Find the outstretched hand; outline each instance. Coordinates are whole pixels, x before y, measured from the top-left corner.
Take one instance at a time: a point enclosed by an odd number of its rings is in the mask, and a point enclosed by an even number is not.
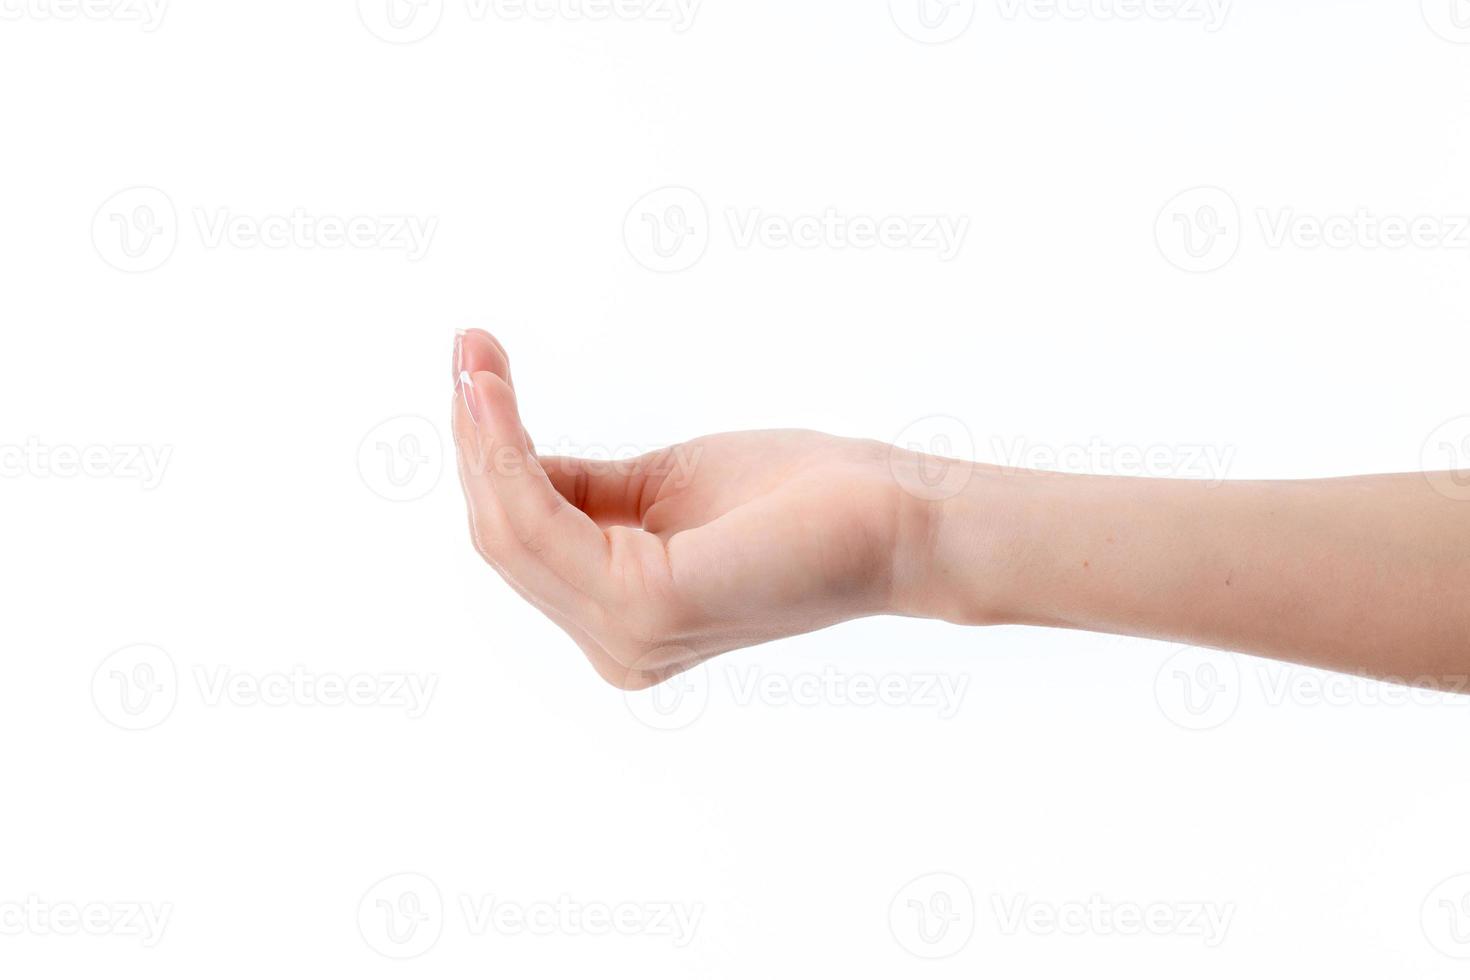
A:
[[[794,430],[721,434],[698,439],[630,460],[598,461],[538,455],[520,416],[507,354],[490,334],[470,330],[456,340],[454,432],[475,547],[506,581],[571,636],[604,679],[623,689],[647,688],[722,652],[820,628],[860,616],[900,611],[922,565],[906,543],[925,540],[923,502],[901,490],[893,469],[909,462],[889,445]]]

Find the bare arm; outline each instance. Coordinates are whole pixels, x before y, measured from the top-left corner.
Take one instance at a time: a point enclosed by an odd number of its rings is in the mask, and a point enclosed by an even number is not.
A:
[[[1470,503],[1435,488],[1462,475],[1394,475],[1315,481],[1204,483],[1008,471],[918,454],[885,444],[796,430],[721,434],[616,463],[539,456],[521,418],[506,353],[490,335],[471,331],[455,345],[454,431],[474,543],[507,582],[566,632],[606,680],[625,689],[650,686],[717,654],[868,615],[901,614],[979,625],[1002,623],[1049,625],[1187,641],[1423,685],[1463,689],[1470,671]],[[926,474],[944,474],[937,494]]]
[[[977,469],[962,492],[939,503],[927,577],[910,597],[919,613],[967,623],[1006,622],[1059,626],[1190,642],[1432,686],[1463,687],[1470,674],[1470,503],[1440,494],[1422,473],[1305,481],[1203,483]]]

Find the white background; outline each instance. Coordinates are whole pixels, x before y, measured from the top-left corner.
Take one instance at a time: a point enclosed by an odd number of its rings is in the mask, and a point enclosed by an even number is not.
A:
[[[1470,950],[1468,699],[1418,696],[1239,658],[1090,635],[874,619],[723,658],[672,691],[627,697],[599,683],[572,643],[504,587],[472,552],[444,439],[453,328],[489,326],[509,347],[533,437],[556,451],[631,452],[717,430],[793,425],[950,448],[984,459],[1128,473],[1152,446],[1155,476],[1300,477],[1470,463],[1470,233],[1455,226],[1469,211],[1470,32],[1454,29],[1449,2],[1235,2],[1214,30],[1165,4],[1132,20],[1097,2],[1070,18],[1000,0],[943,7],[926,34],[908,3],[704,2],[684,31],[655,16],[596,20],[566,8],[539,18],[447,0],[395,35],[377,2],[172,3],[150,31],[118,0],[97,20],[40,0],[0,0],[0,406],[5,785],[0,801],[0,973],[6,976],[801,976],[1462,976]],[[780,226],[831,210],[846,219],[967,218],[957,256],[822,237],[811,249],[742,241],[735,227],[755,210]],[[434,227],[426,252],[241,237],[298,211],[312,221],[411,216]],[[1380,219],[1434,217],[1446,231],[1434,244],[1384,249],[1353,230],[1342,248],[1274,238],[1277,221],[1320,222],[1364,210]],[[365,676],[371,703],[331,705],[300,689],[263,703],[249,691],[293,672],[321,682]],[[691,233],[665,273],[644,232],[679,207]],[[390,685],[407,674],[434,685],[424,711],[399,703]],[[576,915],[620,908],[635,935],[601,934]],[[167,912],[162,937],[127,927],[128,902]],[[169,455],[159,481],[126,464],[130,446]],[[98,935],[64,935],[68,907],[99,916]],[[658,909],[699,916],[691,936],[658,927]],[[1129,908],[1160,917],[1159,936],[1126,928]],[[1229,917],[1223,936],[1191,920],[1194,908]],[[1123,912],[1124,920],[1071,917],[1079,903]],[[91,475],[69,473],[66,454],[91,448]],[[418,899],[417,931],[384,928]],[[489,899],[508,913],[488,926],[472,913]],[[950,711],[929,684],[963,692]],[[1198,471],[1205,449],[1228,471]]]

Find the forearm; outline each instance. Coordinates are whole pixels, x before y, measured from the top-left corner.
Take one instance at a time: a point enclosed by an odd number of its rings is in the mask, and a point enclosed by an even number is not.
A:
[[[1470,504],[1441,495],[1419,474],[1308,481],[1206,483],[1079,476],[978,468],[963,493],[936,503],[924,546],[928,551],[926,581],[914,594],[919,613],[962,622],[1050,625],[1175,640],[1427,684],[1458,686],[1470,672]]]

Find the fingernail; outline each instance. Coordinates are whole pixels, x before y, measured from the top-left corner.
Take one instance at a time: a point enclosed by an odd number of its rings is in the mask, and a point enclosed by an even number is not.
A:
[[[470,374],[466,371],[460,371],[459,376],[460,389],[468,413],[473,421],[478,425],[481,418],[479,396]]]
[[[453,372],[452,377],[458,378],[464,372],[463,345],[465,337],[465,331],[460,330],[456,332],[453,349]]]

